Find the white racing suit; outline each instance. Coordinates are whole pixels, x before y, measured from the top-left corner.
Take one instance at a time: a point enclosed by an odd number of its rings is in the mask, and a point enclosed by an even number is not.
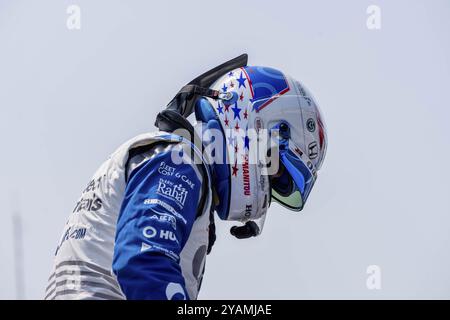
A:
[[[68,219],[55,253],[54,265],[44,299],[196,299],[203,275],[206,255],[210,245],[209,232],[212,216],[210,212],[212,199],[211,186],[210,170],[201,164],[202,155],[190,142],[175,135],[160,132],[140,135],[120,146],[97,171],[85,189]],[[189,163],[174,163],[171,153],[174,147],[181,144],[189,144],[189,148],[200,161],[194,163],[191,153]]]

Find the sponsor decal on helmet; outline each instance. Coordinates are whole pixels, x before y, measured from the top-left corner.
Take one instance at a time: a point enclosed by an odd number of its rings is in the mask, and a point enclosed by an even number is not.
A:
[[[307,166],[311,171],[312,173],[315,178],[317,177],[317,172],[314,165],[313,165],[311,161],[309,161],[307,162]]]
[[[245,207],[245,211],[244,216],[247,218],[251,217],[252,213],[252,204],[247,205]]]
[[[264,175],[260,175],[259,179],[259,183],[260,189],[261,191],[265,191],[266,189],[266,179],[267,181],[266,177],[268,176]]]
[[[259,134],[261,129],[265,128],[264,127],[264,125],[262,119],[260,117],[256,117],[255,120],[255,124],[254,124],[256,131],[257,134]]]
[[[247,196],[251,196],[250,176],[249,164],[248,159],[248,155],[245,155],[244,158],[244,163],[242,164],[242,168],[243,184],[244,194]]]
[[[308,155],[310,159],[314,159],[317,158],[318,154],[318,146],[316,141],[312,141],[308,146]]]
[[[316,128],[316,125],[314,119],[310,118],[307,121],[306,126],[309,132],[314,132]]]
[[[302,96],[306,96],[306,93],[303,87],[299,81],[295,81],[295,83],[299,92],[300,95]]]
[[[295,146],[295,148],[293,150],[295,154],[296,154],[301,158],[303,156],[303,152],[301,150],[298,146]]]

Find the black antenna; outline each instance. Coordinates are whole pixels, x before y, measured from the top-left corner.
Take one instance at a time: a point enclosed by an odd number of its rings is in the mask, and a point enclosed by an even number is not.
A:
[[[248,61],[248,55],[244,53],[241,55],[217,66],[194,79],[188,84],[193,84],[198,85],[202,87],[209,87],[222,75],[227,72],[247,65]]]

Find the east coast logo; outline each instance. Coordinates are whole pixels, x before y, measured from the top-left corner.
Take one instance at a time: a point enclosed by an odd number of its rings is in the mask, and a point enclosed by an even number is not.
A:
[[[157,194],[161,195],[169,199],[173,200],[177,204],[178,204],[180,208],[183,208],[188,194],[188,191],[181,185],[183,184],[176,184],[169,180],[160,178],[159,181],[157,190]]]

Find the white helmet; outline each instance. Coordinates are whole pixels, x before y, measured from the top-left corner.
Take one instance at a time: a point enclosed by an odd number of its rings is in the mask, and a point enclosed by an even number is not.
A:
[[[197,104],[196,112],[200,121],[208,108],[212,105],[218,118],[225,137],[227,162],[219,168],[218,191],[220,202],[215,209],[222,219],[244,221],[259,219],[264,216],[272,198],[291,210],[300,211],[303,207],[314,184],[326,152],[327,142],[325,127],[319,110],[312,96],[299,82],[275,69],[264,67],[248,66],[232,70],[218,79],[210,88],[219,91],[222,95],[227,94],[228,99],[216,99],[208,98],[209,103],[204,99]],[[269,178],[259,160],[257,141],[275,134],[279,132],[279,157],[282,169],[276,178]],[[249,163],[249,159],[257,159],[257,162]]]

